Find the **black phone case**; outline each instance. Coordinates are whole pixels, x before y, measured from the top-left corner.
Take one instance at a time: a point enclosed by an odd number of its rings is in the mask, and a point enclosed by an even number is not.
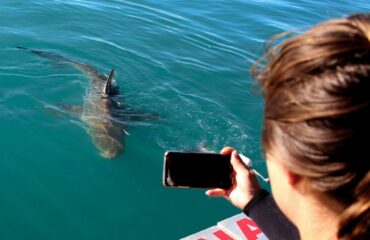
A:
[[[220,188],[227,189],[232,186],[232,168],[230,162],[230,155],[224,156],[219,154],[209,153],[182,152],[174,151],[167,151],[164,156],[163,185],[167,187],[182,188],[203,188],[201,189]],[[185,172],[178,166],[183,166]]]

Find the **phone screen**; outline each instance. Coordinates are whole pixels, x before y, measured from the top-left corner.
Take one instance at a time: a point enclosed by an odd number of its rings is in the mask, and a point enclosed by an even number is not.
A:
[[[165,159],[163,181],[165,186],[172,187],[204,188],[221,188],[228,189],[232,184],[232,168],[230,162],[230,155],[224,155],[209,153],[197,153],[175,152],[165,152]]]

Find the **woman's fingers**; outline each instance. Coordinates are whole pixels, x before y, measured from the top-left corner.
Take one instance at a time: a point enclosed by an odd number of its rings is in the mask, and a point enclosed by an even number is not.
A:
[[[243,163],[236,150],[233,150],[231,158],[231,165],[232,165],[235,172],[245,171],[249,171],[249,168]]]
[[[226,190],[222,189],[213,189],[206,191],[206,195],[213,197],[225,197],[227,195]]]
[[[229,146],[225,147],[221,150],[221,154],[224,155],[231,155],[231,163],[235,171],[237,172],[237,170],[249,170],[243,162],[238,154],[236,150],[231,147],[227,147]]]
[[[224,197],[237,207],[241,209],[252,199],[255,194],[260,188],[258,181],[254,173],[247,166],[241,159],[236,150],[230,147],[224,147],[221,152],[222,155],[231,155],[231,164],[234,170],[232,175],[233,181],[233,185],[228,189],[211,189],[206,192],[206,195],[213,197]]]
[[[228,147],[224,147],[221,151],[221,155],[228,155],[232,153],[233,150],[234,152],[234,149],[230,147],[226,146]]]

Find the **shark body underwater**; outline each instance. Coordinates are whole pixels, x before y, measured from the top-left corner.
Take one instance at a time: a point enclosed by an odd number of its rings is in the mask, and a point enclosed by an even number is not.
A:
[[[131,121],[153,120],[157,117],[151,114],[139,113],[129,110],[125,112],[120,103],[120,94],[119,89],[114,78],[114,69],[111,70],[110,74],[106,76],[98,71],[93,67],[87,64],[78,62],[67,58],[57,54],[18,46],[17,48],[24,50],[58,63],[66,63],[78,69],[90,78],[90,85],[86,93],[82,106],[72,105],[57,105],[58,108],[78,118],[87,125],[87,132],[91,137],[94,144],[99,150],[102,157],[110,159],[115,158],[123,152],[124,148],[125,122],[120,120]]]

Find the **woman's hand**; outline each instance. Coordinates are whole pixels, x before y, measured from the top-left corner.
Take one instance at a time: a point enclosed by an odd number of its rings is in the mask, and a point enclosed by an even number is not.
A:
[[[226,155],[231,154],[231,164],[234,170],[233,175],[233,184],[230,189],[211,189],[206,192],[207,195],[213,197],[224,197],[229,200],[232,204],[241,209],[243,209],[247,203],[251,200],[255,193],[261,188],[256,177],[255,173],[246,166],[241,160],[236,150],[230,147],[225,147],[221,152],[222,155]]]

